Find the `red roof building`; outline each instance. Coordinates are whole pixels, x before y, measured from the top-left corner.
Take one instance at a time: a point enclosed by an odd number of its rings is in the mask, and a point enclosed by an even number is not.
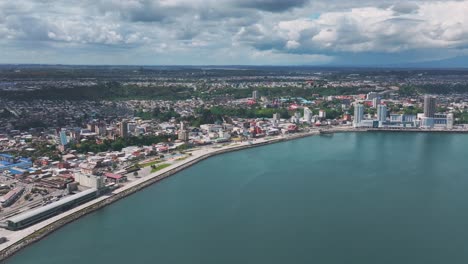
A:
[[[105,173],[104,176],[109,180],[115,182],[122,182],[127,180],[128,179],[124,176],[120,174],[109,173]]]

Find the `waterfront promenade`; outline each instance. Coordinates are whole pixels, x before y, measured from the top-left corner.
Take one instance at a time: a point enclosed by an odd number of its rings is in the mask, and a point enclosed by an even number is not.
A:
[[[0,237],[6,237],[8,241],[0,245],[0,261],[13,254],[24,247],[41,239],[62,226],[98,209],[103,207],[129,195],[160,180],[164,179],[209,157],[220,154],[268,144],[290,140],[319,134],[319,130],[314,130],[308,132],[265,138],[233,143],[226,145],[214,145],[202,147],[191,152],[191,155],[185,159],[174,163],[170,166],[161,170],[126,184],[122,187],[115,190],[111,193],[97,198],[89,202],[79,206],[24,229],[16,231],[12,231],[4,229],[0,229]]]
[[[319,130],[311,130],[311,131],[294,134],[263,138],[241,142],[235,142],[228,144],[220,144],[201,147],[187,152],[192,154],[185,159],[176,161],[167,167],[149,175],[130,182],[108,194],[55,216],[22,230],[14,231],[0,229],[0,237],[6,237],[8,241],[0,245],[0,260],[3,260],[29,244],[39,240],[64,225],[129,195],[156,182],[168,177],[203,160],[212,156],[233,151],[275,143],[320,134]],[[322,128],[322,130],[334,133],[347,132],[375,132],[380,131],[403,132],[439,132],[468,133],[466,130],[455,130],[451,131],[447,130],[396,130],[374,129],[356,129],[348,126],[342,127]]]

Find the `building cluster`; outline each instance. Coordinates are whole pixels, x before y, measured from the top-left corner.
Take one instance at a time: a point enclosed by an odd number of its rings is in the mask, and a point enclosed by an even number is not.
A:
[[[0,97],[0,114],[4,112],[8,112],[8,117],[4,117],[0,116],[0,133],[17,129],[26,130],[30,128],[47,126],[49,127],[80,126],[90,119],[99,118],[109,123],[122,117],[131,117],[138,113],[148,113],[150,118],[154,109],[160,109],[161,112],[173,111],[182,117],[193,116],[196,109],[205,104],[203,100],[195,99],[171,101],[165,100],[141,100],[111,101],[72,101],[64,100],[60,101],[46,100],[14,101],[5,100]]]
[[[31,159],[27,158],[18,158],[11,156],[13,155],[5,154],[0,154],[0,173],[7,171],[12,174],[18,175],[19,174],[29,173],[31,170],[32,164],[33,166]]]
[[[424,96],[424,101],[423,105],[424,109],[423,113],[417,113],[417,115],[393,113],[389,113],[387,105],[381,103],[379,98],[369,94],[373,101],[372,106],[377,109],[375,116],[369,115],[365,116],[365,105],[361,103],[356,103],[354,106],[354,113],[353,126],[356,128],[375,128],[398,129],[412,128],[433,129],[454,129],[454,113],[437,113],[437,102],[435,97],[428,95]]]
[[[3,208],[0,217],[9,216],[6,227],[13,230],[23,228],[64,210],[95,198],[102,193],[134,179],[133,173],[138,173],[142,161],[158,162],[186,148],[231,142],[255,140],[257,138],[283,135],[322,126],[341,126],[350,130],[354,128],[451,130],[460,128],[456,123],[455,112],[464,113],[468,106],[468,95],[449,94],[436,97],[426,95],[423,100],[415,96],[400,95],[398,89],[409,82],[420,85],[448,83],[450,79],[414,76],[402,80],[401,76],[392,73],[372,74],[298,71],[289,73],[266,72],[256,75],[241,73],[231,75],[217,71],[158,71],[137,69],[130,72],[123,70],[123,76],[113,75],[110,80],[132,89],[161,87],[173,89],[186,88],[198,95],[182,100],[165,100],[77,101],[32,99],[28,101],[8,100],[0,97],[0,154],[0,203]],[[53,88],[98,85],[97,78],[66,81],[59,80],[4,82],[0,80],[0,90],[11,91],[24,91],[41,89],[54,82]],[[224,116],[218,120],[194,126],[191,118],[202,117],[198,110],[208,110],[216,106],[238,110],[268,110],[268,118],[249,118],[234,116]],[[344,87],[358,92],[322,96],[307,88],[340,88]],[[272,90],[283,87],[311,93],[292,96],[283,94],[269,95]],[[132,142],[134,138],[150,138],[156,141],[136,146],[123,145],[114,147],[112,143]],[[18,215],[18,207],[25,208],[29,206],[34,208]],[[466,78],[456,77],[457,84],[466,83]],[[91,145],[94,149],[79,148]]]
[[[98,195],[101,191],[112,186],[124,183],[131,172],[140,169],[134,166],[138,161],[170,152],[183,147],[188,147],[239,141],[247,141],[257,138],[293,133],[316,126],[326,126],[330,125],[360,128],[403,129],[454,129],[455,118],[451,110],[456,105],[443,97],[439,100],[432,96],[427,95],[422,102],[417,99],[397,100],[391,98],[392,91],[386,90],[358,95],[348,95],[317,97],[312,101],[300,97],[271,99],[256,90],[244,101],[236,100],[235,104],[247,105],[250,99],[262,107],[287,108],[292,117],[283,118],[279,110],[269,118],[243,118],[231,116],[212,123],[193,126],[188,122],[173,118],[163,122],[153,119],[146,120],[130,115],[94,118],[90,116],[79,125],[65,125],[58,128],[24,131],[12,130],[0,135],[0,153],[24,153],[25,158],[8,154],[0,154],[0,177],[4,177],[10,184],[0,191],[1,197],[0,201],[5,208],[14,205],[18,198],[35,190],[39,193],[43,203],[48,203],[56,197],[66,196],[71,193],[81,193],[85,190],[91,190]],[[121,108],[130,109],[171,108],[178,113],[190,115],[194,114],[194,108],[199,107],[202,101],[190,100],[173,102],[163,101],[158,102],[136,101],[119,102]],[[97,152],[80,153],[72,147],[89,144],[97,146],[110,142],[125,142],[126,139],[163,136],[165,142],[150,143],[146,146],[123,146],[122,150],[101,149]],[[44,155],[29,159],[27,153],[35,153],[40,148],[46,148],[51,145],[57,147],[60,160]],[[414,108],[421,107],[421,113],[410,113],[392,112],[390,105],[398,104]],[[438,113],[438,105],[450,110]],[[463,106],[463,102],[458,102],[459,106]],[[338,110],[341,114],[335,115]]]

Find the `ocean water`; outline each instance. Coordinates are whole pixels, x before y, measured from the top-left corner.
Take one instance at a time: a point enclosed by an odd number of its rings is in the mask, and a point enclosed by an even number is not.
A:
[[[154,263],[175,264],[264,263],[373,264],[396,263],[401,264],[468,263],[468,136],[450,134],[381,133],[347,133],[324,137],[316,136],[217,156],[204,161],[142,191],[64,227],[41,241],[32,245],[6,261],[13,264],[28,263],[42,264],[83,263],[89,264],[106,263],[118,264]]]

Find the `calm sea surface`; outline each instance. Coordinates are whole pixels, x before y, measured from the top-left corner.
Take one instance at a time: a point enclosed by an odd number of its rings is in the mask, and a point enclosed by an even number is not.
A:
[[[347,133],[324,137],[311,137],[223,155],[208,159],[164,181],[68,225],[9,259],[6,263],[63,264],[81,263],[92,264],[104,263],[121,264],[151,263],[174,264],[190,264],[253,263],[382,264],[386,263],[411,264],[445,263],[449,264],[468,263],[468,135],[396,133]]]

